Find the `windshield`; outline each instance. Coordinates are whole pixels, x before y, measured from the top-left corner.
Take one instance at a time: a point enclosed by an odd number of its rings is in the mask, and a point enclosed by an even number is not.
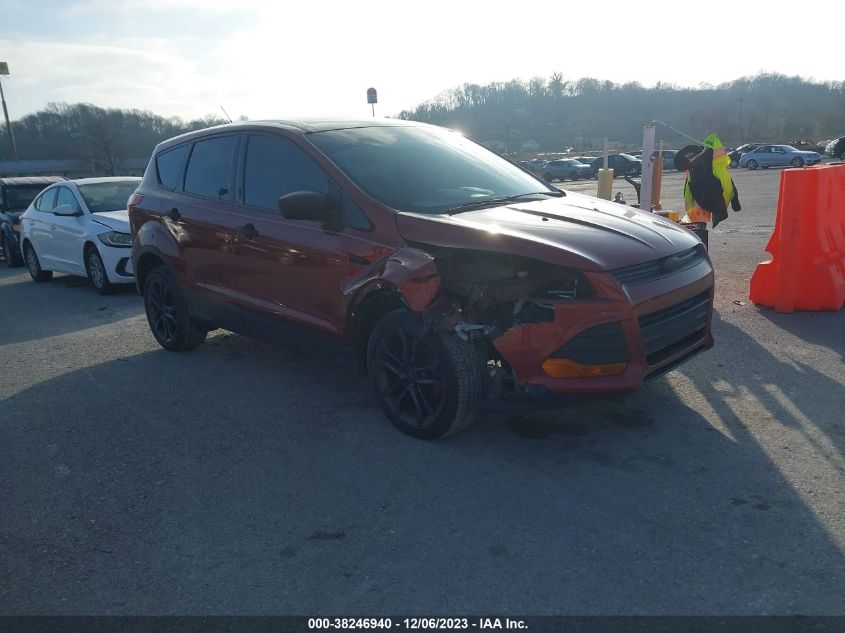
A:
[[[309,134],[308,139],[352,180],[378,202],[398,210],[432,214],[445,213],[458,206],[473,202],[543,192],[560,196],[559,191],[531,176],[510,162],[456,133],[436,127],[392,127],[375,127],[327,131]]]
[[[114,181],[79,185],[78,189],[91,213],[101,213],[127,209],[128,198],[132,195],[140,183],[140,179],[124,181]]]
[[[44,189],[45,185],[13,185],[5,187],[3,206],[3,211],[21,211],[25,210],[36,196]]]

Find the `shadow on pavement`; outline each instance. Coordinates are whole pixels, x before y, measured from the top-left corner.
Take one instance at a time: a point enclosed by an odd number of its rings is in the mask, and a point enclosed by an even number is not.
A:
[[[845,357],[845,308],[835,311],[814,312],[800,311],[789,314],[779,313],[772,309],[757,306],[757,312],[776,326],[811,344],[822,346],[836,351],[841,357]]]
[[[103,296],[98,294],[86,278],[57,274],[50,282],[34,283],[25,268],[10,269],[0,266],[0,306],[15,306],[16,323],[0,326],[0,346],[51,337],[79,331],[136,316],[143,313],[143,303],[133,284],[121,284],[115,294]]]
[[[563,410],[515,416],[491,415],[455,438],[428,444],[393,431],[371,399],[366,379],[329,360],[310,358],[233,335],[219,334],[193,353],[149,352],[68,373],[15,394],[4,402],[0,448],[0,494],[4,508],[0,532],[0,613],[221,614],[319,613],[680,614],[841,613],[836,587],[845,583],[841,550],[756,439],[735,416],[712,381],[718,376],[763,397],[764,379],[742,383],[740,367],[720,376],[712,363],[687,365],[690,377],[731,430],[730,438],[678,398],[665,379],[651,384],[621,403],[594,402]],[[746,362],[759,364],[764,377],[773,361],[754,348]],[[782,368],[799,388],[819,377]],[[745,336],[721,322],[720,341]],[[795,400],[813,420],[822,413],[808,401]]]

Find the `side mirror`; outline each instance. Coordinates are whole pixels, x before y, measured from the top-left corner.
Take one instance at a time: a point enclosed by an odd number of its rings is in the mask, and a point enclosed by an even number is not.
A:
[[[329,202],[329,197],[325,194],[312,191],[296,191],[282,196],[278,202],[279,211],[286,219],[297,220],[308,220],[322,222],[328,222],[332,215]]]
[[[67,204],[63,204],[58,206],[53,209],[52,213],[57,216],[73,217],[77,217],[82,215],[81,211],[74,209],[71,205]]]

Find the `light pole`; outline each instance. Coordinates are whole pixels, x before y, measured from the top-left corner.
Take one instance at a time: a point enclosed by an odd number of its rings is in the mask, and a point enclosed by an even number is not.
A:
[[[2,107],[11,143],[14,160],[18,160],[16,145],[12,128],[10,122],[4,95],[2,88],[2,83],[0,83],[0,101],[2,101]],[[0,75],[4,75],[8,76],[9,74],[8,64],[5,62],[0,62]]]

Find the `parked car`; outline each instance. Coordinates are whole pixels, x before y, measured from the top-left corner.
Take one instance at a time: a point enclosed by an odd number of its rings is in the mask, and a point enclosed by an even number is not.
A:
[[[578,161],[586,165],[590,165],[595,158],[596,157],[582,156],[576,156],[571,158]]]
[[[675,157],[679,150],[664,150],[662,154],[663,163],[663,167],[664,171],[675,170],[674,161]]]
[[[817,152],[811,151],[801,151],[789,145],[763,145],[751,151],[742,155],[738,165],[753,170],[759,167],[766,168],[774,166],[786,166],[801,167],[805,165],[813,165],[819,163],[821,158]]]
[[[544,167],[542,177],[546,182],[552,182],[555,180],[563,181],[567,179],[576,180],[590,177],[590,167],[574,159],[558,159],[547,162]]]
[[[734,168],[738,167],[740,159],[743,153],[747,153],[764,145],[763,143],[749,143],[741,145],[727,154],[731,161],[730,166]]]
[[[51,177],[22,177],[0,178],[0,244],[7,266],[14,267],[22,265],[23,261],[20,246],[20,217],[35,197],[48,185],[66,179],[60,176]]]
[[[642,170],[642,161],[627,154],[622,153],[608,156],[608,168],[614,170],[614,178],[629,175],[631,176],[641,174]],[[591,177],[597,177],[598,171],[603,167],[603,158],[599,157],[591,163],[590,168]]]
[[[99,293],[107,294],[115,290],[117,285],[134,282],[134,276],[130,250],[131,242],[126,201],[140,183],[141,178],[111,177],[70,180],[49,186],[32,202],[21,217],[21,243],[24,259],[34,282],[50,281],[54,271],[87,277]]]
[[[526,169],[536,176],[540,176],[544,173],[544,169],[547,161],[540,159],[532,159],[530,160],[519,161],[519,163],[522,167]]]
[[[824,151],[825,154],[838,160],[845,157],[845,136],[837,138],[831,139],[828,143]]]
[[[367,370],[375,398],[395,427],[418,438],[437,438],[459,431],[473,420],[483,400],[507,394],[546,401],[561,396],[628,392],[713,344],[710,328],[714,273],[703,245],[691,232],[662,218],[588,196],[558,190],[455,132],[420,123],[371,119],[360,121],[239,122],[189,133],[158,144],[129,207],[135,269],[151,332],[163,349],[182,352],[199,346],[212,328],[223,328],[315,353],[351,359]]]

